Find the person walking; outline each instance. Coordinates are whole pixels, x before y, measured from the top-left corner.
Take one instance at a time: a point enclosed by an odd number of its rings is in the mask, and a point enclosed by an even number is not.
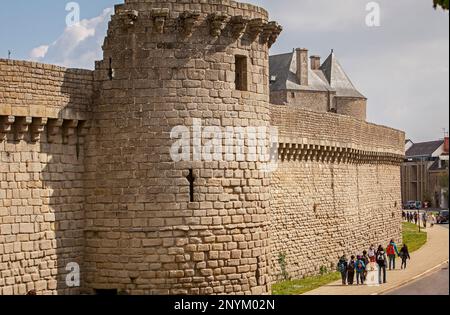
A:
[[[418,214],[416,213],[414,213],[414,224],[416,224],[417,226],[418,220]]]
[[[353,285],[354,281],[355,272],[356,264],[355,257],[356,256],[352,255],[347,267],[347,277],[348,283],[349,285]]]
[[[386,253],[381,245],[378,248],[376,256],[377,258],[378,269],[379,275],[378,273],[379,279],[379,284],[385,283],[387,282],[386,275],[386,260],[387,262]]]
[[[348,264],[347,259],[345,255],[343,255],[340,259],[337,265],[337,268],[340,273],[341,273],[342,283],[344,286],[347,284],[347,270]]]
[[[411,259],[410,256],[408,248],[406,244],[403,244],[403,245],[400,251],[400,256],[402,260],[401,267],[401,269],[406,269],[407,263],[408,258],[409,260]]]
[[[430,216],[430,220],[429,218],[430,223],[430,227],[433,228],[436,223],[436,218],[434,214],[432,213]]]
[[[357,285],[363,285],[364,283],[364,274],[366,267],[366,265],[363,260],[362,256],[358,256],[357,259],[355,269],[356,273]]]
[[[425,229],[427,226],[427,215],[425,211],[422,216],[423,226]]]
[[[366,268],[365,267],[364,276],[364,281],[366,280],[367,276],[367,266],[369,265],[370,261],[369,256],[368,258],[368,254],[366,250],[364,250],[363,253],[362,259],[364,263]]]
[[[388,246],[387,247],[387,253],[389,260],[389,270],[396,269],[396,265],[395,264],[396,260],[396,256],[400,255],[399,254],[397,246],[394,240],[392,238]]]

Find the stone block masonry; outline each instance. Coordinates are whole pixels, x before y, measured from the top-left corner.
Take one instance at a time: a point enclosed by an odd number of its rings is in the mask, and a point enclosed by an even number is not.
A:
[[[360,250],[365,244],[400,237],[400,170],[404,133],[342,115],[310,112],[296,107],[270,105],[268,50],[283,29],[275,22],[270,22],[265,9],[228,0],[198,1],[126,0],[124,4],[117,5],[105,40],[103,60],[96,62],[95,71],[70,69],[21,61],[0,60],[0,294],[23,294],[34,289],[39,294],[94,294],[100,290],[133,294],[270,294],[272,282],[280,279],[279,254],[286,253],[287,271],[294,278],[316,273],[321,265],[330,266],[341,252]],[[199,118],[203,127],[279,127],[279,169],[273,174],[260,172],[261,163],[253,161],[229,162],[174,162],[170,155],[172,128],[179,125],[190,127]],[[73,262],[80,266],[80,287],[68,287],[66,267]]]
[[[272,124],[277,125],[280,131],[280,145],[279,152],[281,161],[277,170],[272,176],[271,189],[271,229],[272,251],[271,273],[274,281],[285,279],[279,261],[280,254],[285,257],[286,271],[289,277],[296,278],[318,274],[322,267],[332,270],[340,256],[360,253],[371,244],[386,246],[391,238],[401,243],[401,195],[399,166],[403,159],[404,134],[392,129],[367,123],[347,116],[325,113],[318,113],[291,107],[272,106]]]
[[[55,66],[22,61],[0,60],[0,275],[0,294],[11,294],[22,295],[33,289],[40,294],[75,294],[80,292],[79,288],[70,288],[66,286],[65,278],[67,273],[65,269],[69,262],[82,263],[84,239],[84,195],[82,178],[84,171],[83,159],[84,155],[83,136],[86,130],[90,107],[92,101],[93,81],[92,71],[85,70],[67,69]]]

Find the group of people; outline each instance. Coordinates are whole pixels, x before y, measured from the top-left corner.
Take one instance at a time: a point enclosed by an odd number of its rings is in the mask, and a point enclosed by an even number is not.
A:
[[[378,275],[378,284],[387,283],[387,268],[391,270],[396,268],[396,258],[400,257],[402,261],[401,265],[401,269],[406,269],[407,264],[407,260],[411,258],[406,244],[404,244],[399,251],[394,240],[391,240],[385,251],[382,245],[379,245],[376,250],[374,245],[371,245],[367,252],[365,249],[362,254],[356,256],[352,255],[349,261],[344,254],[340,259],[337,265],[337,269],[341,273],[343,285],[353,285],[355,282],[355,274],[356,276],[356,285],[362,285],[366,283],[370,275]],[[375,278],[371,277],[372,281]]]
[[[417,225],[419,223],[419,217],[425,229],[427,226],[427,222],[431,223],[430,224],[430,227],[432,227],[437,223],[437,219],[435,215],[432,213],[428,214],[424,211],[421,215],[417,212],[407,212],[403,211],[402,216],[404,220],[410,223],[413,223]]]

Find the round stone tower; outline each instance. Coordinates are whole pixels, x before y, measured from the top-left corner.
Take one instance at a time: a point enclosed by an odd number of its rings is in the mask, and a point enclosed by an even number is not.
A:
[[[264,9],[227,0],[125,0],[125,4],[116,6],[104,45],[104,59],[96,64],[97,93],[91,132],[87,139],[86,206],[86,241],[85,264],[82,270],[83,286],[91,293],[166,294],[259,294],[270,293],[268,216],[270,175],[261,170],[264,161],[251,155],[251,130],[269,126],[268,50],[282,30],[277,23],[268,21],[268,14]],[[248,138],[243,139],[241,130],[248,131]]]

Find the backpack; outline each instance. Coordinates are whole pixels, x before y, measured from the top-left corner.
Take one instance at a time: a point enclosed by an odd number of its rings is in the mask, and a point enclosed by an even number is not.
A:
[[[377,262],[382,263],[386,262],[385,261],[384,251],[381,251],[377,253]]]
[[[394,247],[391,243],[390,245],[388,245],[387,249],[387,253],[389,256],[394,255],[395,255],[395,252]]]
[[[350,261],[347,268],[348,271],[354,271],[355,269],[355,263],[354,261]]]
[[[346,271],[346,267],[344,262],[342,261],[341,260],[338,264],[338,271],[342,273]]]

